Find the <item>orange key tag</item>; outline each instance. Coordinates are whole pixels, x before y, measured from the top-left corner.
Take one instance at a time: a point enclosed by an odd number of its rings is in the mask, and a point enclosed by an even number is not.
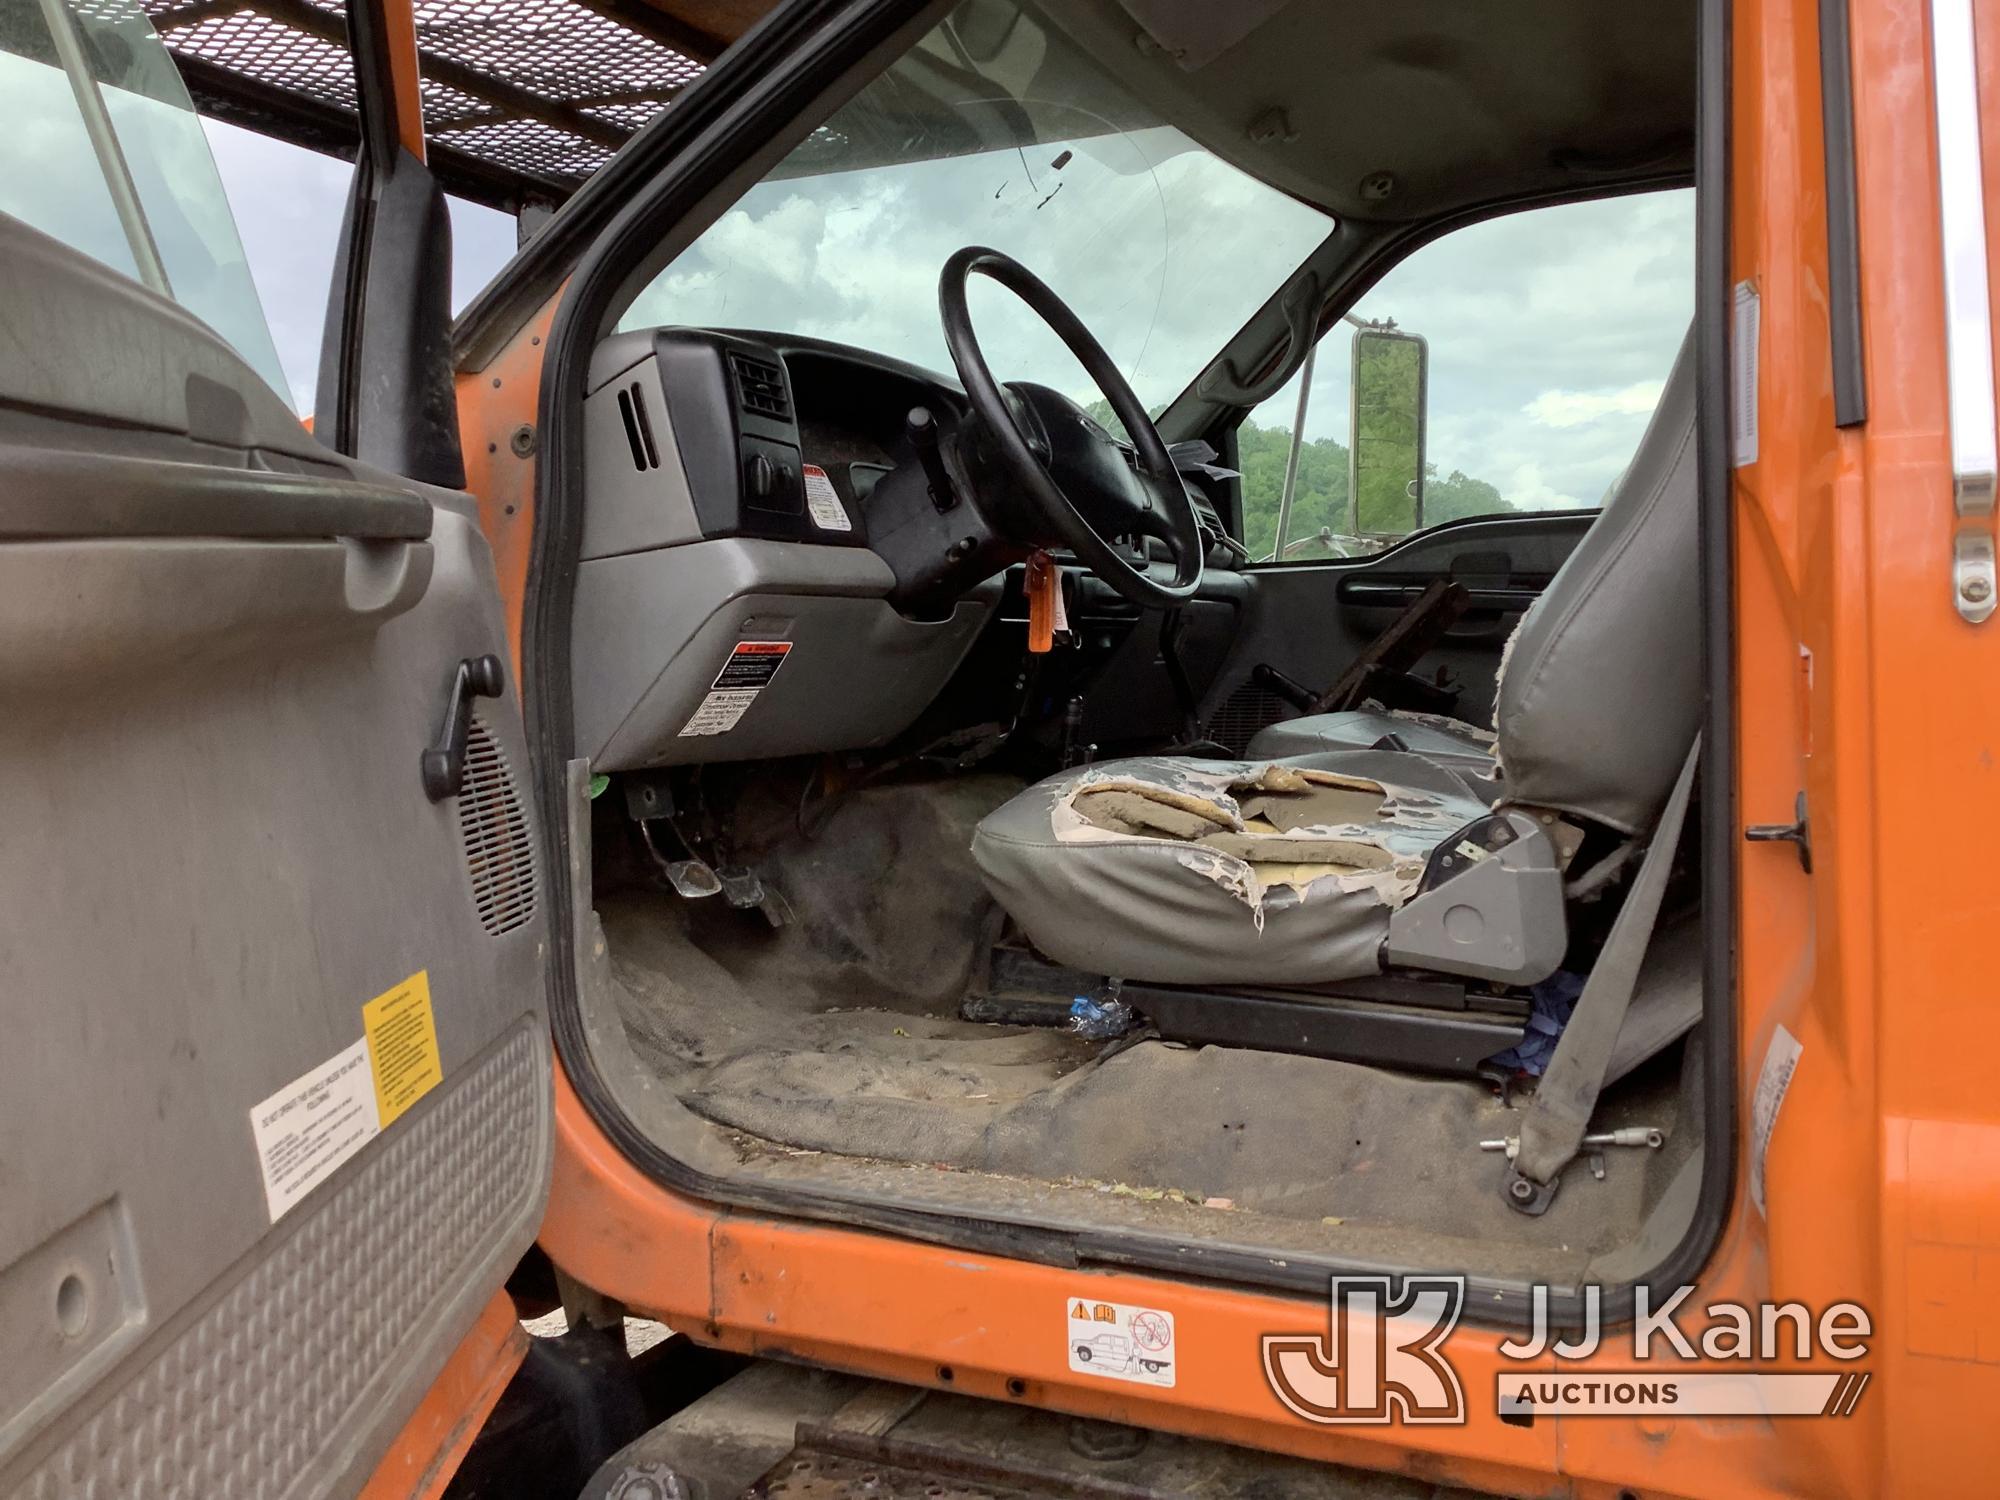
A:
[[[1030,653],[1043,654],[1052,651],[1060,606],[1060,572],[1053,559],[1047,552],[1038,550],[1030,554],[1026,563],[1024,586],[1028,602],[1028,649]]]

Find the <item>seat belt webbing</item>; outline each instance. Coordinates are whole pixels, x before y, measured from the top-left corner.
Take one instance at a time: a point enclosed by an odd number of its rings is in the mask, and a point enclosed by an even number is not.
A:
[[[1660,817],[1634,880],[1522,1121],[1513,1169],[1521,1176],[1546,1186],[1576,1157],[1597,1102],[1657,921],[1664,891],[1685,820],[1700,753],[1698,734]]]

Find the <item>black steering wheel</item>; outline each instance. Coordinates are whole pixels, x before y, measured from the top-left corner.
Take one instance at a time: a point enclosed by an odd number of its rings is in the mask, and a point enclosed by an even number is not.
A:
[[[1116,366],[1079,319],[1044,282],[1013,258],[990,248],[969,246],[949,257],[940,276],[939,301],[945,341],[975,413],[991,435],[998,459],[1045,535],[1021,540],[1065,546],[1096,575],[1141,608],[1176,608],[1196,593],[1205,550],[1191,497],[1151,419]],[[1136,464],[1123,446],[1071,399],[1050,388],[1019,381],[1004,388],[994,379],[977,341],[967,306],[967,280],[976,271],[1012,290],[1075,355],[1135,442]],[[1105,538],[1152,537],[1167,546],[1176,567],[1173,579],[1165,582]]]

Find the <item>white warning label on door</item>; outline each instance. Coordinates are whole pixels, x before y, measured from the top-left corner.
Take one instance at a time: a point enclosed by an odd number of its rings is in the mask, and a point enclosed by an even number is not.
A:
[[[1761,314],[1759,293],[1753,281],[1743,281],[1734,287],[1731,349],[1732,465],[1739,468],[1756,463],[1759,455],[1758,395]]]
[[[817,465],[807,464],[802,467],[808,511],[813,523],[822,529],[846,532],[852,531],[852,523],[826,471]]]
[[[717,735],[733,729],[785,660],[793,643],[786,641],[738,641],[699,707],[678,733],[678,737]]]
[[[1750,1195],[1759,1212],[1768,1218],[1765,1193],[1765,1165],[1769,1144],[1782,1106],[1802,1054],[1802,1043],[1780,1023],[1775,1028],[1754,1088],[1751,1111],[1751,1156]]]
[[[1065,1302],[1068,1363],[1072,1371],[1159,1387],[1175,1386],[1177,1354],[1174,1318],[1171,1312],[1071,1295]]]
[[[251,1125],[260,1163],[270,1219],[274,1222],[380,1133],[375,1084],[366,1036],[259,1103],[251,1112]]]

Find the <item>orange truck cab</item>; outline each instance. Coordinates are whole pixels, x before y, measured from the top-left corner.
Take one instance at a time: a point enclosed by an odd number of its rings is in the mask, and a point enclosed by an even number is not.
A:
[[[784,0],[636,130],[615,91],[555,96],[525,30],[518,77],[481,95],[610,153],[454,320],[443,181],[471,158],[466,67],[434,60],[466,17],[394,0],[271,8],[0,1],[0,766],[0,1008],[0,1494],[17,1495],[1431,1494],[1757,1496],[1991,1493],[2000,1464],[2000,1105],[1985,1052],[1996,897],[1950,853],[2000,816],[1992,210],[2000,195],[2000,9],[1982,0],[1701,0],[1371,5],[1339,0]],[[217,79],[175,40],[271,12],[344,61],[356,153],[310,430],[293,414],[195,110]],[[637,3],[588,11],[658,38],[682,23]],[[627,1315],[673,1330],[651,1356],[626,1357]],[[561,1304],[570,1334],[532,1340],[519,1320]]]

